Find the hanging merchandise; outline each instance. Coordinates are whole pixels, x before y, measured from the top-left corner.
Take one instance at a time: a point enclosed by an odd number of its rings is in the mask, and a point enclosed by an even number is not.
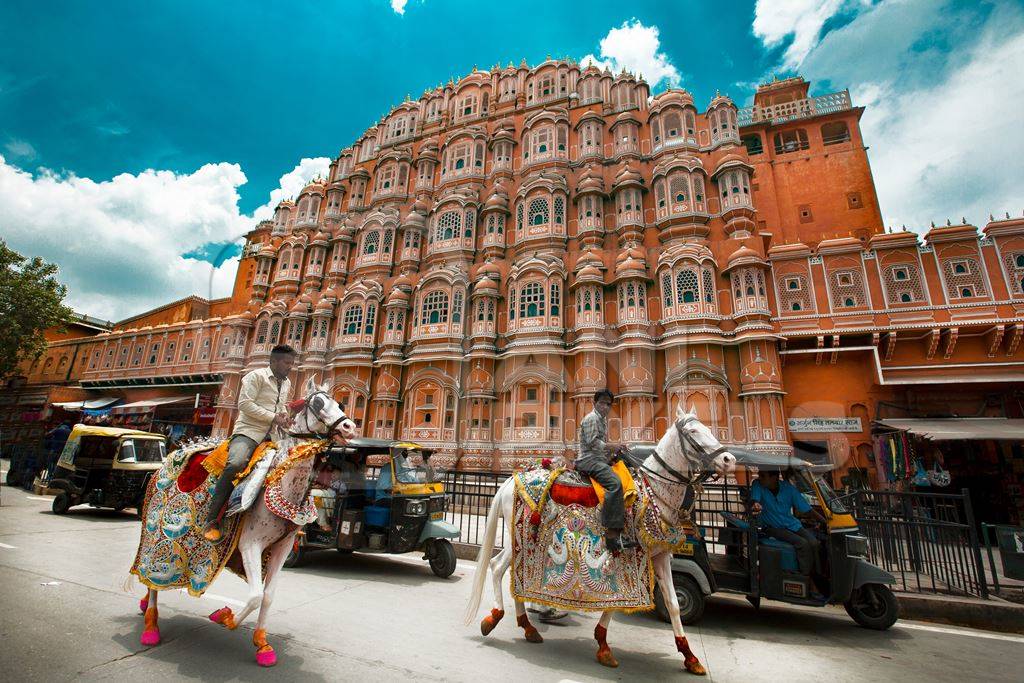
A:
[[[944,470],[939,462],[936,461],[932,470],[926,476],[933,486],[943,487],[948,486],[951,482],[951,477],[948,471]]]
[[[922,487],[927,487],[931,485],[929,473],[924,466],[919,456],[914,462],[914,471],[913,482],[915,486]]]

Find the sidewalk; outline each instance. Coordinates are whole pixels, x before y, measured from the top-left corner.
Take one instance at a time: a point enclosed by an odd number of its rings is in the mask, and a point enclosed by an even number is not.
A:
[[[900,607],[900,618],[961,626],[1010,633],[1024,633],[1024,606],[995,597],[988,600],[955,596],[897,592],[896,596]]]

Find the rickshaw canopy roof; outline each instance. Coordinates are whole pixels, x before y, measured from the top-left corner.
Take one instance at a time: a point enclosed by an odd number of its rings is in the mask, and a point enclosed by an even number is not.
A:
[[[164,439],[164,435],[138,430],[122,428],[80,424],[76,424],[73,429],[69,438],[76,438],[84,436],[118,437],[128,435],[144,437]]]
[[[348,440],[344,446],[335,446],[330,449],[336,452],[341,451],[348,455],[358,452],[365,456],[372,455],[390,455],[393,449],[398,449],[428,451],[422,445],[412,442],[400,441],[362,437],[355,437]]]
[[[784,471],[788,469],[804,469],[816,472],[826,471],[833,469],[833,465],[818,465],[793,456],[783,456],[758,452],[734,446],[726,445],[729,452],[736,457],[736,466],[755,467],[761,470]],[[631,454],[644,460],[655,451],[655,445],[639,445],[631,448]]]

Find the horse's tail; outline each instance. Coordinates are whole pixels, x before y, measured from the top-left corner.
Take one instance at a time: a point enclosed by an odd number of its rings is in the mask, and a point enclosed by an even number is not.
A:
[[[468,605],[465,614],[465,624],[469,625],[474,621],[482,599],[483,589],[488,573],[490,560],[492,559],[499,519],[501,515],[500,504],[503,492],[512,480],[510,478],[499,487],[491,503],[487,517],[485,532],[477,559],[477,564]]]

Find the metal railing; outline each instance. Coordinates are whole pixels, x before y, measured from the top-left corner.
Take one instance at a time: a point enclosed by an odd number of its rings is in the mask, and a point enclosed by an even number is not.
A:
[[[982,561],[982,553],[968,493],[966,488],[959,493],[903,493],[861,490],[845,495],[843,500],[857,519],[861,533],[869,539],[869,561],[896,576],[896,590],[989,598],[989,591]],[[511,475],[485,472],[448,471],[441,474],[450,498],[445,518],[461,529],[461,543],[477,546],[483,538],[490,504],[499,487]],[[693,508],[693,522],[703,535],[710,553],[724,554],[728,552],[719,533],[726,525],[722,511],[744,516],[748,488],[736,484],[714,483],[705,485]],[[503,523],[494,546],[501,549],[509,542]]]
[[[960,493],[905,493],[886,491],[857,491],[844,498],[863,533],[869,539],[869,560],[896,576],[899,589],[920,592],[953,594],[988,598],[989,592],[982,562],[981,550],[968,490],[963,488]]]

